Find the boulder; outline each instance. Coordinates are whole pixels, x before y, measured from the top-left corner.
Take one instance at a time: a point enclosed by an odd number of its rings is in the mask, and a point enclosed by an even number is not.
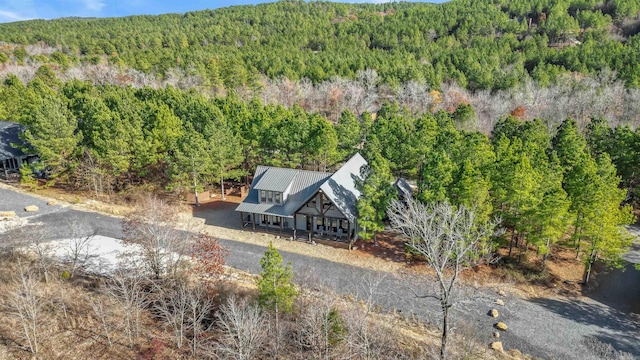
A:
[[[507,326],[506,324],[502,322],[499,322],[495,324],[495,328],[502,331],[506,331],[508,327]]]
[[[497,299],[495,302],[496,304],[500,306],[504,306],[504,301],[500,299]]]
[[[499,290],[498,293],[498,295],[503,296],[507,295],[506,294],[504,290]]]
[[[16,215],[15,211],[0,211],[0,217],[15,217]]]
[[[494,331],[493,333],[493,337],[498,338],[500,337],[500,333],[498,331]]]
[[[39,208],[38,207],[34,205],[29,205],[31,206],[26,206],[24,209],[25,212],[35,212],[39,210]]]
[[[497,318],[499,315],[498,311],[496,310],[498,309],[492,309],[489,313],[489,315],[493,317],[493,318]]]
[[[51,200],[47,202],[48,207],[49,206],[53,206],[57,205],[57,202],[55,200]]]
[[[495,341],[497,342],[493,342],[490,344],[490,348],[496,351],[500,352],[504,352],[504,350],[501,342],[499,341]]]

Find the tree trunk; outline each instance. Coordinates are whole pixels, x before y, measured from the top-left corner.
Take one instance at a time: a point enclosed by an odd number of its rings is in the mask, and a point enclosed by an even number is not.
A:
[[[509,251],[508,256],[511,257],[512,253],[513,246],[514,242],[514,239],[516,231],[515,226],[512,229],[512,233],[510,243]]]
[[[548,255],[550,251],[549,246],[550,242],[550,238],[547,238],[546,243],[546,252],[543,256],[542,261],[541,272],[544,272],[546,269],[546,263]]]
[[[378,246],[377,237],[377,231],[374,231],[373,235],[374,245],[374,246]]]
[[[197,177],[195,172],[193,173],[194,183],[194,189],[195,201],[195,205],[196,207],[200,206],[198,194],[197,187]]]
[[[592,264],[594,263],[597,256],[597,251],[596,253],[593,249],[590,255],[589,259],[585,267],[585,272],[583,281],[584,285],[587,285],[589,281],[592,268]]]
[[[440,359],[443,360],[446,358],[446,352],[448,332],[448,314],[450,306],[449,304],[443,303],[442,304],[443,317],[442,328],[441,346],[440,353]]]
[[[226,199],[225,194],[224,184],[224,180],[221,176],[221,197],[224,201]]]

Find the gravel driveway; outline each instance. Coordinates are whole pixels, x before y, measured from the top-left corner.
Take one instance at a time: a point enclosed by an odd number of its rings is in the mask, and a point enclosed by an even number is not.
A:
[[[585,338],[593,337],[640,358],[640,324],[627,312],[622,312],[595,300],[537,299],[527,301],[508,295],[501,297],[497,295],[496,289],[466,289],[465,300],[455,308],[454,315],[457,321],[472,325],[480,341],[488,343],[492,341],[494,319],[486,315],[490,309],[496,307],[500,312],[500,320],[509,326],[508,331],[502,334],[500,339],[506,349],[514,348],[543,359],[578,359],[583,360],[594,358],[582,345]],[[438,323],[439,307],[435,299],[415,299],[414,292],[425,292],[430,283],[414,275],[402,274],[393,275],[293,253],[282,252],[283,259],[292,263],[298,282],[310,286],[327,286],[341,294],[352,294],[360,298],[367,298],[372,288],[374,301],[387,310],[395,309],[408,316],[415,314],[428,323]],[[80,211],[61,206],[47,206],[46,201],[0,187],[0,210],[15,210],[19,216],[27,217],[28,221],[44,223],[50,228],[52,238],[65,238],[67,219],[74,217],[91,225],[99,235],[119,238],[122,234],[120,219],[95,213]],[[231,251],[226,263],[232,267],[254,273],[260,270],[259,261],[265,251],[265,247],[229,240],[220,240]],[[38,213],[24,213],[23,206],[36,204],[41,208]],[[0,246],[10,240],[10,233],[0,235]],[[496,298],[502,298],[506,306],[495,306]],[[377,283],[375,287],[369,285]]]

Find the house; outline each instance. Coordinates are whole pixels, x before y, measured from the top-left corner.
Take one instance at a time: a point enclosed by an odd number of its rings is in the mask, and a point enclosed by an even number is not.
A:
[[[361,181],[360,168],[368,163],[360,154],[356,154],[334,173],[262,166],[257,167],[248,195],[236,209],[241,215],[243,226],[251,225],[254,229],[258,226],[293,231],[294,237],[298,230],[309,232],[313,236],[317,234],[340,240],[352,240],[356,238],[357,230],[357,210],[356,206],[360,193],[356,186],[357,181]]]
[[[10,122],[0,121],[0,178],[7,180],[11,178],[18,178],[20,173],[20,168],[23,163],[26,162],[30,163],[37,160],[37,156],[26,154],[18,147],[25,144],[23,140],[19,137],[23,130],[19,124]]]
[[[398,178],[393,184],[397,191],[398,198],[402,200],[403,201],[413,196],[414,192],[414,190],[412,186],[406,179],[402,178]]]

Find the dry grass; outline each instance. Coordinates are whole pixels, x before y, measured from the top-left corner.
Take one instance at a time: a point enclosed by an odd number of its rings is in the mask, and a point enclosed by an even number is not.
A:
[[[0,360],[41,358],[46,359],[141,359],[158,349],[156,356],[147,358],[168,359],[181,359],[202,358],[190,355],[187,348],[179,349],[175,348],[170,329],[165,328],[149,309],[143,310],[140,335],[130,343],[122,328],[123,310],[104,290],[105,278],[82,276],[64,280],[59,279],[46,283],[40,278],[37,285],[43,306],[38,320],[39,352],[35,356],[30,352],[22,335],[20,320],[10,314],[6,297],[13,293],[18,285],[14,280],[19,270],[18,261],[22,264],[27,264],[29,260],[19,253],[4,252],[0,259],[0,293],[5,295],[0,298]],[[400,358],[427,358],[438,345],[438,333],[419,322],[394,313],[380,313],[360,302],[338,296],[330,291],[302,289],[302,293],[294,313],[283,318],[285,328],[295,331],[298,316],[305,311],[305,307],[312,307],[330,297],[345,325],[362,318],[365,309],[369,309],[364,319],[371,339],[375,341],[374,348],[381,352],[383,359],[389,354],[401,354]],[[213,294],[219,301],[230,295],[255,298],[255,276],[228,268],[222,281],[216,284]],[[505,355],[491,351],[485,344],[480,344],[463,335],[457,335],[452,339],[451,354],[458,359],[506,359]],[[291,331],[285,334],[283,358],[306,358],[311,356],[297,345]],[[107,310],[106,322],[110,328],[111,346],[91,302],[101,301]],[[347,336],[336,346],[335,352],[349,351],[350,341]],[[207,333],[209,344],[219,335],[219,330],[215,329]]]

